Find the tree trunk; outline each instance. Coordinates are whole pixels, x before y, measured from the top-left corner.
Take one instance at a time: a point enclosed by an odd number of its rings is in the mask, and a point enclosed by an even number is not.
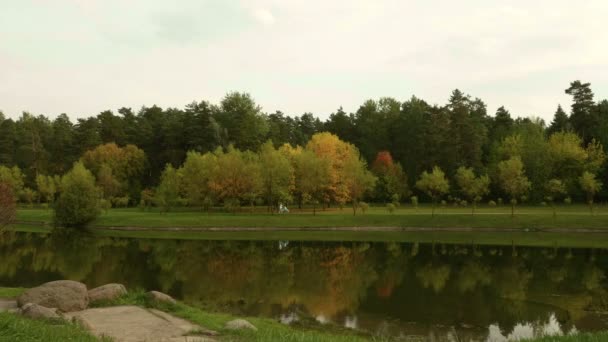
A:
[[[434,217],[436,202],[435,198],[434,200],[433,198],[432,205],[432,217]]]
[[[353,200],[352,202],[353,212],[353,216],[356,216],[356,201]]]

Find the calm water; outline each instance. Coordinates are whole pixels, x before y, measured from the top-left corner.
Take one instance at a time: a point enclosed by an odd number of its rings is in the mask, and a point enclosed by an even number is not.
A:
[[[207,308],[247,315],[272,317],[287,323],[315,320],[325,324],[336,324],[394,337],[446,340],[456,336],[462,340],[496,341],[545,333],[560,334],[575,331],[590,331],[608,328],[608,316],[602,314],[608,307],[607,285],[608,249],[534,248],[402,243],[243,241],[191,241],[49,236],[19,233],[0,234],[0,286],[34,286],[50,280],[69,279],[82,281],[91,287],[111,282],[120,282],[131,288],[139,287],[164,291],[187,302],[201,304]]]

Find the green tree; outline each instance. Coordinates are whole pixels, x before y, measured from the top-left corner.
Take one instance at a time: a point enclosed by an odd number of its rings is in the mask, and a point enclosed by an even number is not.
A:
[[[356,215],[357,208],[359,207],[359,201],[365,193],[373,188],[377,179],[371,172],[367,170],[367,166],[364,160],[362,160],[357,150],[353,150],[351,155],[346,161],[344,165],[343,172],[344,181],[346,185],[348,195],[351,201],[353,209],[353,215]]]
[[[211,175],[213,174],[218,166],[216,155],[209,152],[202,155],[197,152],[192,151],[188,152],[186,160],[180,170],[182,178],[182,183],[183,191],[191,205],[198,205],[208,210],[210,205],[214,202],[214,195],[210,188]]]
[[[434,216],[435,209],[437,200],[443,195],[449,191],[449,184],[447,180],[443,171],[439,167],[435,166],[430,174],[426,171],[424,171],[419,179],[416,183],[416,188],[417,188],[429,196],[432,200],[432,216]]]
[[[180,185],[181,181],[179,171],[175,169],[171,164],[167,164],[161,175],[160,183],[155,192],[155,200],[157,204],[161,209],[161,212],[168,212],[176,205],[179,198]]]
[[[62,190],[54,207],[55,214],[54,218],[56,226],[73,227],[83,227],[94,220],[98,216],[99,212],[98,194],[99,192],[95,185],[95,179],[92,173],[83,166],[82,162],[77,162],[70,171],[63,176],[61,188]]]
[[[582,83],[579,79],[570,83],[570,87],[564,91],[565,93],[573,97],[570,119],[573,128],[582,138],[585,143],[590,142],[593,138],[597,136],[597,129],[599,126],[599,119],[594,100],[594,96],[589,83]]]
[[[461,167],[457,169],[455,178],[462,192],[472,203],[472,215],[475,211],[476,205],[482,198],[485,195],[489,192],[489,187],[490,181],[487,175],[476,176],[472,168]]]
[[[262,115],[260,106],[257,105],[250,94],[244,93],[233,92],[226,95],[222,100],[220,105],[220,109],[216,115],[217,121],[226,129],[229,141],[234,144],[236,148],[244,150],[246,149],[257,150],[264,140],[268,132],[268,125],[264,116]]]
[[[513,157],[509,159],[502,161],[498,164],[498,179],[502,188],[511,198],[511,216],[514,217],[514,207],[518,200],[528,192],[531,186],[530,182],[526,176],[524,171],[524,167],[520,157]]]
[[[568,115],[564,111],[559,104],[554,116],[553,120],[548,129],[548,133],[551,134],[559,132],[567,132],[572,129]]]
[[[262,184],[262,192],[272,213],[277,206],[279,201],[290,201],[290,195],[294,180],[294,172],[291,164],[285,155],[274,148],[272,141],[269,140],[261,146],[259,157],[261,167],[260,173]]]
[[[36,183],[40,199],[45,201],[46,203],[51,204],[54,202],[55,195],[57,192],[57,185],[55,179],[55,177],[51,176],[41,175],[36,176]]]
[[[22,173],[19,167],[15,166],[11,168],[4,166],[0,165],[0,182],[8,184],[12,189],[14,194],[18,194],[23,190],[24,186],[25,177]]]
[[[582,190],[586,193],[587,198],[587,202],[589,206],[590,213],[593,213],[593,207],[594,197],[596,193],[600,191],[602,187],[602,183],[598,180],[597,180],[595,175],[589,171],[585,171],[578,180]]]
[[[556,209],[554,204],[558,197],[562,196],[567,193],[566,186],[561,180],[557,179],[552,179],[547,182],[545,189],[546,189],[546,193],[545,200],[551,205],[553,212],[553,217],[556,218]]]
[[[301,196],[303,203],[313,203],[313,215],[316,215],[316,210],[317,204],[323,200],[323,191],[329,186],[330,180],[330,166],[328,160],[317,156],[313,151],[305,149],[294,157],[294,169],[295,191]]]

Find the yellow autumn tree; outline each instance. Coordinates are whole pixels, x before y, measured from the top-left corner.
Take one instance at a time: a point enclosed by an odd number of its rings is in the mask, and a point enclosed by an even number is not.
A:
[[[328,204],[332,202],[341,205],[345,204],[351,199],[345,175],[345,166],[354,155],[358,155],[358,151],[353,145],[341,140],[335,135],[328,132],[322,132],[312,136],[306,147],[307,150],[311,150],[319,157],[327,161],[328,173],[328,181],[323,192],[324,194],[324,201]]]

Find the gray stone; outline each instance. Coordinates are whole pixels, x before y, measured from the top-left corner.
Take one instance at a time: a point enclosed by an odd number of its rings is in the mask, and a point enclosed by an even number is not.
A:
[[[28,290],[16,299],[18,304],[21,308],[27,303],[34,303],[49,308],[56,308],[64,312],[79,311],[87,308],[89,300],[86,285],[79,282],[67,280],[48,282],[40,286]]]
[[[202,327],[187,321],[156,310],[148,310],[135,306],[115,306],[117,307],[95,308],[66,314],[66,316],[88,328],[97,337],[106,336],[117,342],[160,342],[177,341],[186,342],[215,341],[212,337],[202,336],[190,336],[197,331],[204,330]]]
[[[88,293],[89,301],[90,303],[98,301],[109,301],[117,299],[123,295],[127,294],[127,291],[124,285],[112,283],[113,284],[108,284],[89,290]]]
[[[173,304],[176,304],[176,300],[174,299],[170,296],[161,292],[155,291],[148,291],[147,294],[148,298],[153,301],[157,302],[161,302]]]
[[[59,319],[62,317],[57,313],[57,309],[53,308],[48,308],[37,304],[31,303],[27,303],[21,307],[21,314],[26,317],[34,319]]]
[[[225,328],[228,329],[233,330],[250,329],[257,332],[257,328],[252,324],[246,320],[242,319],[236,319],[231,321],[230,321],[225,324]]]

